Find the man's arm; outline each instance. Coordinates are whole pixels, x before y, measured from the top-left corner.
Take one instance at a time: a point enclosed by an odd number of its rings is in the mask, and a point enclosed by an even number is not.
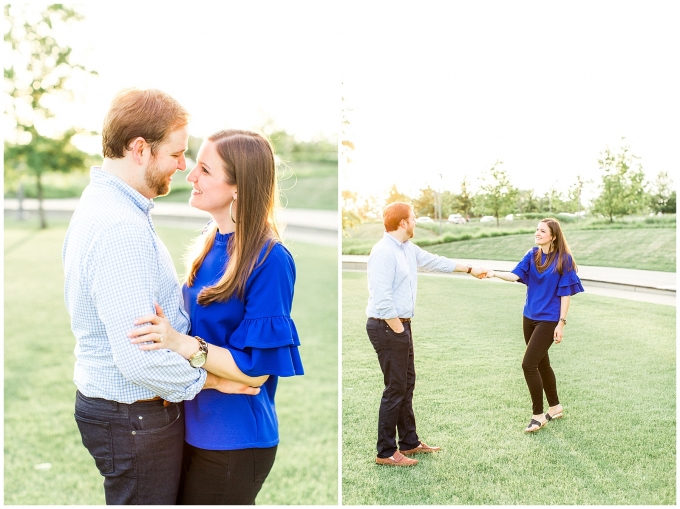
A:
[[[432,272],[443,272],[447,273],[456,272],[468,272],[469,266],[457,262],[452,259],[434,254],[427,251],[412,243],[415,252],[417,265],[419,269]],[[480,267],[472,267],[470,274],[475,277],[483,278],[490,270]]]
[[[145,388],[169,401],[179,401],[192,398],[205,386],[206,370],[192,368],[187,361],[177,354],[168,350],[142,351],[130,343],[127,333],[136,317],[154,312],[154,308],[158,254],[148,232],[139,225],[120,223],[100,235],[87,259],[87,266],[91,295],[97,316],[104,325],[114,362],[121,373],[128,381]]]

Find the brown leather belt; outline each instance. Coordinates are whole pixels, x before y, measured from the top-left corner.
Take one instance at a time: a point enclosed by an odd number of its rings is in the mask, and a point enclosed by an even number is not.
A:
[[[159,395],[149,399],[137,400],[137,401],[133,403],[151,402],[161,400],[163,400],[162,399]],[[168,407],[171,403],[171,402],[164,400],[163,401],[163,403],[164,407]]]
[[[411,318],[399,318],[399,320],[403,323],[411,322]],[[378,318],[374,317],[371,317],[372,319],[381,321],[385,321],[385,319]]]

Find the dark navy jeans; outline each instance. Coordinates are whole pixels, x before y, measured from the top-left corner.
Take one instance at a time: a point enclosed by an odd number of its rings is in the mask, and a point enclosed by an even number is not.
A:
[[[420,445],[416,430],[416,424],[412,404],[416,375],[415,371],[413,346],[410,323],[404,323],[404,331],[396,334],[384,320],[369,318],[366,325],[367,333],[375,351],[383,374],[385,388],[382,396],[379,413],[377,451],[377,457],[384,458],[392,456],[397,449],[396,432],[399,436],[399,449],[404,450],[414,449]]]
[[[175,505],[181,470],[184,437],[183,403],[172,403],[166,408],[162,400],[125,404],[102,399],[86,397],[78,391],[76,395],[75,418],[84,444],[94,459],[100,473],[104,478],[106,505]]]
[[[178,503],[182,505],[255,505],[255,500],[272,468],[276,457],[277,446],[266,448],[253,448],[234,450],[207,450],[194,447],[189,444],[185,444],[183,471]]]

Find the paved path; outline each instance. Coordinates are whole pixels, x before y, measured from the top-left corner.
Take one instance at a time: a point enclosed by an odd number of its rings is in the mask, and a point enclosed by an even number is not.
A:
[[[627,299],[675,306],[676,300],[676,273],[579,265],[578,273],[584,287],[590,293]],[[517,262],[489,260],[457,259],[462,263],[490,268],[495,270],[508,271],[515,267]],[[342,255],[342,270],[366,270],[366,263],[369,256],[349,255]],[[494,277],[493,281],[502,282]]]
[[[304,242],[333,246],[338,246],[338,232],[339,214],[334,211],[323,210],[291,209],[281,209],[279,219],[285,226],[284,237]],[[185,203],[160,201],[156,201],[151,213],[155,224],[162,225],[196,228],[202,227],[211,218],[208,213],[194,208]],[[51,199],[43,200],[43,209],[49,213],[70,217],[78,204],[79,198]],[[36,199],[24,199],[22,206],[25,211],[34,214],[38,209],[38,203]],[[5,214],[18,210],[18,199],[4,199]]]

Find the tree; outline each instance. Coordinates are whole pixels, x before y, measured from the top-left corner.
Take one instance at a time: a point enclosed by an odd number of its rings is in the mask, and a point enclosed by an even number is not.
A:
[[[512,212],[517,191],[511,184],[508,176],[505,170],[497,169],[502,162],[497,160],[487,174],[482,177],[481,191],[478,196],[480,208],[496,218],[497,226],[499,226],[499,217],[507,212]]]
[[[343,190],[342,193],[343,202],[342,213],[342,228],[344,236],[349,236],[349,230],[354,229],[363,221],[359,214],[357,205],[358,199],[358,193],[347,190]]]
[[[395,202],[399,202],[412,203],[412,201],[409,197],[402,193],[398,190],[396,184],[393,184],[390,190],[387,198],[385,202],[385,205]]]
[[[601,194],[594,200],[592,211],[609,218],[611,224],[615,217],[631,214],[641,211],[645,205],[645,188],[644,175],[641,164],[637,162],[637,169],[632,168],[638,156],[630,154],[628,146],[622,146],[618,153],[614,153],[607,147],[598,161],[599,166],[604,172],[600,186]]]
[[[534,212],[539,212],[539,199],[535,195],[535,191],[530,189],[528,190],[518,190],[516,196],[516,208],[519,214],[522,214]]]
[[[473,206],[473,197],[469,190],[469,182],[466,175],[461,183],[461,194],[456,195],[455,204],[455,208],[454,212],[458,212],[467,218],[471,214]]]
[[[441,202],[442,218],[448,218],[448,216],[458,211],[457,209],[458,201],[458,195],[449,191],[443,191],[441,194]]]
[[[46,136],[45,131],[50,131],[50,120],[56,116],[46,104],[49,97],[59,97],[72,100],[73,94],[67,83],[74,72],[97,73],[71,61],[72,48],[60,45],[53,35],[54,27],[59,24],[67,24],[84,19],[76,11],[60,4],[52,4],[42,11],[35,20],[19,9],[22,4],[4,5],[4,15],[10,26],[4,36],[6,51],[4,75],[9,98],[7,112],[15,124],[15,140],[5,142],[5,172],[25,172],[35,177],[38,191],[40,226],[45,229],[47,225],[42,204],[43,195],[42,178],[45,173],[54,171],[65,172],[82,167],[89,156],[75,147],[71,142],[73,136],[84,131],[74,127],[54,136]]]
[[[568,194],[570,209],[568,212],[576,212],[580,217],[581,210],[583,209],[582,202],[582,195],[583,189],[585,185],[591,182],[590,180],[583,180],[579,174],[577,177],[576,183],[571,186],[569,190]]]
[[[676,192],[673,188],[673,181],[667,172],[660,172],[654,184],[655,193],[650,195],[650,206],[653,212],[658,213],[671,214],[676,213]]]
[[[426,188],[420,190],[420,195],[413,202],[414,210],[416,217],[428,216],[434,219],[435,217],[435,202],[437,198],[437,192],[429,186]]]

